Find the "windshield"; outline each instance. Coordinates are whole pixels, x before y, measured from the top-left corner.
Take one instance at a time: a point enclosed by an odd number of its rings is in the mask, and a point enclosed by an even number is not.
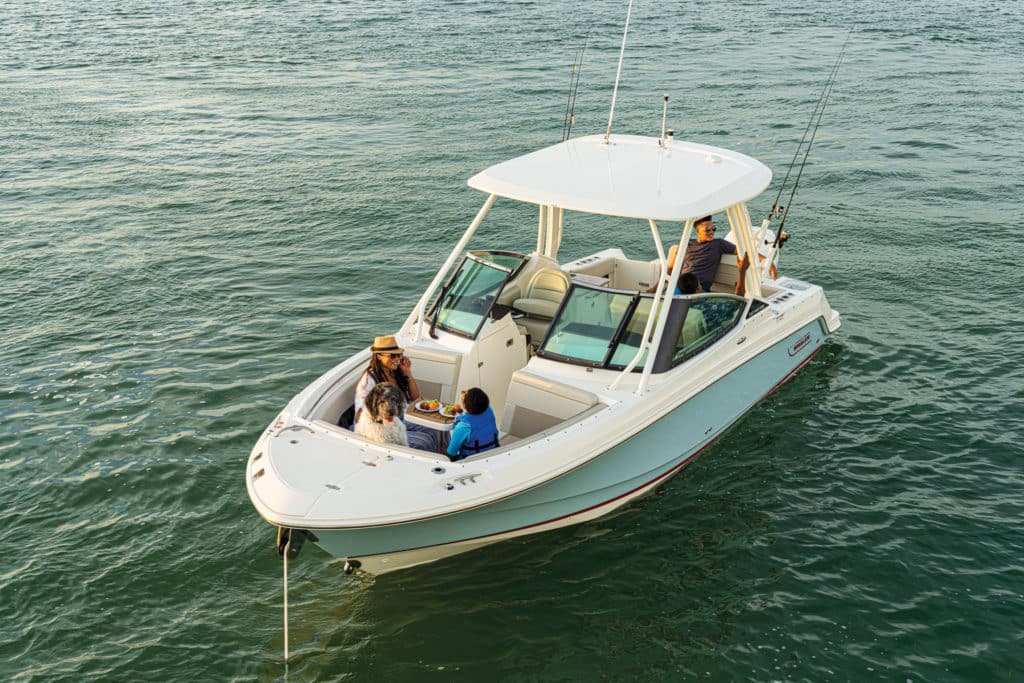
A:
[[[515,252],[501,251],[493,251],[474,250],[471,253],[474,258],[494,264],[507,270],[514,276],[517,270],[526,262],[527,258],[523,255]]]
[[[472,252],[465,257],[458,270],[441,293],[439,301],[435,303],[432,315],[436,315],[438,326],[448,331],[475,338],[505,284],[523,262],[523,257],[504,252]]]
[[[653,300],[651,295],[573,284],[538,353],[541,357],[602,368],[621,369],[630,363],[640,348]],[[730,295],[709,294],[687,297],[677,296],[672,301],[662,343],[653,370],[662,372],[703,350],[737,324],[741,318],[745,304],[744,299]],[[648,360],[646,349],[634,369],[641,370]],[[651,335],[656,327],[652,324]]]
[[[633,310],[635,294],[618,292],[612,290],[573,286],[570,291],[539,352],[540,355],[601,367],[605,365],[624,317]]]

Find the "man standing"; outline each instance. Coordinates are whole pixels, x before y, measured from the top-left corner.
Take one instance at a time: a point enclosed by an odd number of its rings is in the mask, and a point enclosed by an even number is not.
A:
[[[687,247],[682,267],[682,273],[692,273],[698,278],[702,292],[710,292],[712,284],[723,254],[736,254],[737,250],[735,245],[723,239],[714,237],[715,229],[711,216],[706,216],[695,221],[695,229],[697,233],[697,242],[691,241]]]

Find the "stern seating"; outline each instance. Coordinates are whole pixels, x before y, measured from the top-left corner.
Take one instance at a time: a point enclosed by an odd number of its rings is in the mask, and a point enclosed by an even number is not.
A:
[[[737,256],[729,254],[723,254],[720,261],[719,266],[714,277],[714,281],[712,287],[712,292],[730,293],[734,293],[736,285],[738,281],[738,271]]]
[[[643,291],[655,284],[660,271],[657,261],[653,262],[639,261],[621,258],[616,258],[614,268],[611,273],[609,285],[612,289],[631,290],[639,290]]]
[[[729,254],[722,254],[719,266],[713,279],[712,292],[733,293],[738,277],[737,256]],[[678,244],[673,244],[665,257],[670,270],[672,269],[678,256]],[[657,268],[657,260],[652,262]]]

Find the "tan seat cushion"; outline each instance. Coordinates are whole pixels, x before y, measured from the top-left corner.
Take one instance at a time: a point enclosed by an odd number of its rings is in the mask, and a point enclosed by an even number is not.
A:
[[[553,319],[561,303],[545,299],[531,298],[522,298],[516,300],[513,305],[517,309],[533,317],[541,317],[549,320]]]

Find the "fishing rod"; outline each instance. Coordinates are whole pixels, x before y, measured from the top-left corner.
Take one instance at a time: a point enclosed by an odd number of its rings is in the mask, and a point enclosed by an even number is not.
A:
[[[827,79],[821,95],[816,103],[810,119],[798,145],[797,150],[780,187],[766,222],[781,216],[781,221],[775,237],[773,249],[781,248],[786,240],[782,229],[786,220],[817,132],[820,126],[827,103],[835,84],[839,68],[844,58],[850,35],[848,31],[846,38]],[[784,208],[778,204],[780,199],[805,142],[807,146],[788,200]],[[806,138],[810,131],[810,139]]]
[[[569,111],[569,126],[565,133],[565,139],[568,139],[572,134],[572,124],[575,123],[575,97],[580,90],[580,79],[583,75],[583,58],[587,51],[587,43],[590,39],[590,31],[588,31],[586,36],[583,40],[583,48],[580,52],[580,68],[577,72],[577,83],[572,90],[572,105]]]
[[[581,75],[583,61],[590,31],[588,30],[581,50],[577,51],[572,66],[572,71],[570,77],[570,84],[566,110],[563,122],[562,141],[567,140],[571,135],[571,130],[574,123],[574,111]]]
[[[563,122],[563,127],[561,139],[563,142],[567,137],[566,133],[569,120],[570,106],[573,100],[573,85],[577,70],[577,61],[580,57],[580,52],[577,51],[574,58],[570,75],[570,82],[566,107]]]

